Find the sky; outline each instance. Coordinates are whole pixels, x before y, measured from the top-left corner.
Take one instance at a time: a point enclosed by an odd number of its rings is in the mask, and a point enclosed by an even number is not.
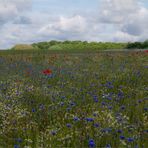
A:
[[[148,0],[0,0],[0,49],[12,48],[16,44],[30,44],[34,42],[48,41],[53,40],[72,40],[112,42],[124,42],[143,41],[148,39]]]

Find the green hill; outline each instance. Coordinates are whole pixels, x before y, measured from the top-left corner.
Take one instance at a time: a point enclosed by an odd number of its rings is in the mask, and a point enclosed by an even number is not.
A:
[[[19,44],[15,45],[12,49],[13,50],[34,50],[37,49],[32,46],[33,45],[24,44]]]

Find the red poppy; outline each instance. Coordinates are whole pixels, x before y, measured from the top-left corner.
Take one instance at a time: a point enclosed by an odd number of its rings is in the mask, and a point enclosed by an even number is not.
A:
[[[49,75],[52,74],[52,70],[48,69],[46,69],[41,72],[45,75]]]

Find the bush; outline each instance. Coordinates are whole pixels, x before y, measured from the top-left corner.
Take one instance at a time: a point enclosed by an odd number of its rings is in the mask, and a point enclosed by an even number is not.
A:
[[[63,48],[59,45],[54,45],[50,47],[49,46],[49,50],[62,50]]]
[[[148,40],[147,40],[143,42],[138,42],[128,43],[127,46],[128,49],[144,49],[148,48]]]

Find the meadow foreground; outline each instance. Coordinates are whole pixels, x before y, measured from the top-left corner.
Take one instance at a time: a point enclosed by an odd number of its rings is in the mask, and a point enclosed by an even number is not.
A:
[[[126,147],[133,148],[147,148],[148,146],[147,140],[148,136],[148,83],[147,79],[148,73],[148,62],[147,53],[141,52],[113,52],[85,53],[52,53],[48,52],[24,53],[1,53],[0,54],[0,147],[5,148],[24,148],[66,148],[64,147],[81,148],[93,147],[100,148],[122,148]]]

